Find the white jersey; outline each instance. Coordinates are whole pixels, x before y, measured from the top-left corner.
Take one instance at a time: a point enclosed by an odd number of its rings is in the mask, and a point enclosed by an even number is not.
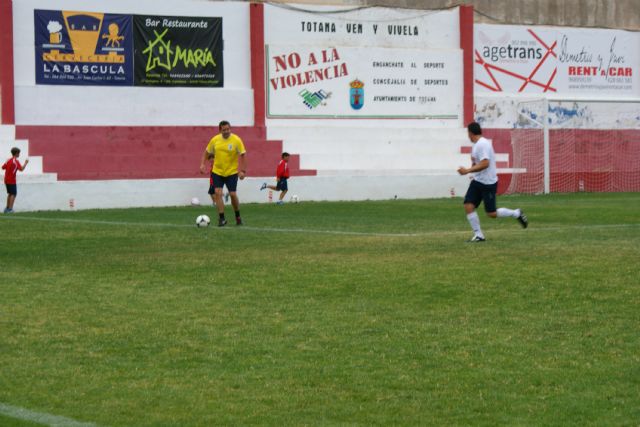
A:
[[[494,184],[498,181],[495,157],[495,153],[493,149],[491,140],[481,137],[473,146],[471,154],[473,166],[474,165],[485,159],[489,159],[489,166],[483,170],[474,173],[474,180],[486,185]]]

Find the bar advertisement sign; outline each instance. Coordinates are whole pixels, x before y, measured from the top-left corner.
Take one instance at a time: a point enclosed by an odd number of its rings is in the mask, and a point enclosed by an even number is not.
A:
[[[224,87],[222,23],[222,17],[190,17],[127,15],[102,13],[52,10],[34,10],[36,84],[63,85],[158,86]]]
[[[36,68],[36,84],[71,85],[117,85],[124,86],[133,84],[133,44],[131,16],[126,15],[86,12],[34,10]]]
[[[222,18],[192,17],[141,16],[137,14],[134,18],[135,56],[135,85],[148,86],[182,86],[223,87],[223,61]]]

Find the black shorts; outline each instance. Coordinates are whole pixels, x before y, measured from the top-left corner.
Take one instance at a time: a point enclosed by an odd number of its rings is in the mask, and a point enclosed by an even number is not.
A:
[[[464,204],[472,203],[477,208],[481,202],[484,202],[484,208],[487,213],[496,212],[497,208],[496,199],[497,183],[488,185],[472,180],[464,199]]]
[[[17,194],[17,184],[5,184],[7,192],[7,194],[16,196]]]
[[[215,194],[215,188],[222,188],[226,185],[227,189],[230,193],[232,192],[236,192],[238,179],[238,174],[236,174],[224,177],[211,172],[210,186],[208,194]]]
[[[283,178],[279,179],[276,186],[276,190],[279,191],[288,191],[288,189],[287,178]]]

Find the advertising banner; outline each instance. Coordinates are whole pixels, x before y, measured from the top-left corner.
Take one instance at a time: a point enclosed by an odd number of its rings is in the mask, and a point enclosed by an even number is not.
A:
[[[154,86],[180,86],[223,87],[223,59],[222,18],[205,17],[145,16],[135,15],[134,20],[135,54],[135,85]]]
[[[561,28],[558,32],[558,85],[561,90],[573,94],[587,94],[601,96],[640,96],[640,33],[616,30]]]
[[[390,48],[431,49],[456,49],[460,47],[459,24],[459,8],[433,11],[392,8],[340,6],[334,5],[325,6],[305,4],[303,8],[273,4],[265,4],[264,10],[265,27],[264,31],[266,44],[274,45],[295,43],[299,45],[328,46],[374,46]]]
[[[275,118],[413,118],[457,120],[462,109],[462,53],[458,50],[429,50],[374,48],[269,45],[266,52],[267,68],[267,117]]]
[[[89,12],[34,10],[36,84],[70,85],[133,85],[133,48],[131,16]]]
[[[498,92],[517,94],[548,93],[571,95],[606,96],[640,96],[640,82],[637,77],[640,70],[640,33],[617,30],[589,29],[554,27],[535,27],[476,24],[474,37],[475,43],[475,89],[477,93]]]

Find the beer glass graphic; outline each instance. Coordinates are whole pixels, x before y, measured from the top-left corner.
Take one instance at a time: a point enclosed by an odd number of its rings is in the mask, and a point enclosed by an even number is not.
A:
[[[57,33],[50,33],[49,38],[51,40],[49,40],[51,44],[60,44],[62,40],[62,34],[59,32],[55,32]]]
[[[49,32],[49,42],[52,44],[60,44],[62,41],[62,35],[61,31],[63,26],[57,21],[49,21],[47,28]]]

